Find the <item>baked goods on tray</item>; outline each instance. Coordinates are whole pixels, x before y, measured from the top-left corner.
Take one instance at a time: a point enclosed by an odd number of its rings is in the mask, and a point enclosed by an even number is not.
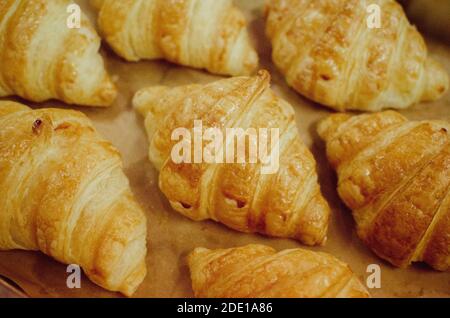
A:
[[[262,71],[252,77],[236,77],[211,83],[211,75],[164,63],[144,61],[160,58],[223,75],[250,75],[257,67],[258,58],[251,43],[244,15],[228,0],[126,1],[92,0],[92,11],[87,1],[76,1],[91,18],[97,19],[106,44],[102,51],[121,89],[119,101],[109,110],[82,109],[127,156],[125,170],[144,203],[148,204],[154,248],[145,262],[146,221],[132,194],[117,151],[96,133],[90,121],[80,113],[39,107],[53,107],[51,103],[35,104],[36,110],[11,102],[0,102],[0,249],[40,250],[63,263],[81,265],[91,280],[109,290],[131,296],[148,272],[153,273],[140,289],[139,296],[192,295],[184,260],[187,253],[199,246],[229,247],[258,241],[275,246],[299,245],[292,241],[269,240],[255,235],[242,235],[207,223],[195,224],[175,214],[155,186],[157,175],[145,166],[143,131],[131,112],[131,103],[143,115],[150,142],[149,157],[159,172],[160,188],[174,209],[193,220],[216,220],[235,230],[283,238],[293,238],[306,245],[323,245],[328,235],[329,245],[323,249],[351,263],[357,273],[362,274],[369,263],[382,263],[352,237],[353,222],[337,212],[327,236],[330,210],[320,191],[320,185],[332,200],[334,183],[326,178],[327,166],[324,152],[315,147],[315,157],[321,164],[321,182],[319,186],[315,160],[301,139],[308,144],[315,138],[316,121],[326,115],[288,89],[277,75],[271,90],[269,73]],[[425,261],[437,270],[449,271],[448,123],[436,121],[410,122],[395,112],[358,116],[339,114],[324,120],[318,131],[327,142],[328,156],[339,177],[338,193],[354,213],[359,235],[370,249],[396,266],[405,267],[412,262]],[[312,90],[302,94],[338,110],[356,109],[373,112],[387,107],[404,108],[422,100],[435,100],[448,89],[448,74],[429,57],[423,40],[394,1],[274,0],[268,4],[266,27],[274,46],[274,60],[287,68],[286,78],[297,73],[297,61],[308,76],[295,79]],[[117,92],[106,72],[99,50],[100,38],[82,13],[80,30],[66,26],[72,0],[0,1],[0,96],[17,95],[36,102],[54,98],[73,105],[106,106],[112,103]],[[347,266],[329,254],[294,249],[278,253],[269,247],[253,246],[222,250],[196,249],[189,258],[195,295],[205,297],[367,297],[367,290]],[[279,147],[279,161],[267,155],[268,161],[239,162],[236,148],[230,162],[195,162],[195,145],[188,146],[194,163],[175,162],[172,156],[179,143],[173,136],[179,127],[195,136],[196,120],[201,122],[203,145],[209,144],[205,132],[212,127],[227,136],[227,128],[267,130],[269,154]],[[83,281],[82,291],[72,292],[45,276],[41,294],[29,286],[29,260],[41,259],[31,265],[54,274],[51,259],[27,252],[1,252],[0,275],[10,276],[34,296],[113,296]],[[446,274],[414,267],[400,271],[387,264],[381,266],[383,287],[375,296],[429,295],[430,289],[446,293]],[[381,5],[383,29],[363,30],[368,5]],[[401,112],[415,118],[445,118],[446,98],[434,104],[427,115],[413,111]],[[263,19],[250,22],[262,56],[266,53]],[[262,15],[262,1],[243,4],[254,17]],[[446,64],[445,50],[433,43],[433,51]],[[168,85],[144,88],[131,98],[136,89],[157,83]],[[271,129],[280,130],[277,139],[270,134]],[[120,57],[108,52],[109,45]],[[332,206],[339,211],[339,199]],[[202,148],[204,157],[211,149]],[[244,150],[246,161],[252,156]],[[126,62],[143,60],[136,65]]]

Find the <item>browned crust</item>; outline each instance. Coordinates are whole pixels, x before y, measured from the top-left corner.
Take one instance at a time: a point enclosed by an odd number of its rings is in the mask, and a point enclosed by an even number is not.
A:
[[[285,76],[288,84],[301,94],[319,103],[340,111],[348,109],[374,111],[389,108],[403,109],[421,101],[435,100],[443,96],[449,87],[449,78],[445,69],[429,57],[423,37],[409,22],[401,6],[395,0],[377,0],[373,1],[351,0],[290,0],[280,1],[276,0],[269,3],[266,10],[266,32],[272,43],[274,62]],[[381,28],[368,28],[367,23],[367,7],[372,4],[379,5],[383,14]]]
[[[146,116],[146,126],[150,134],[150,157],[158,168],[160,168],[159,185],[175,210],[194,220],[212,219],[238,231],[247,232],[257,232],[269,236],[293,238],[309,245],[325,244],[330,210],[320,191],[314,158],[298,136],[292,107],[286,102],[277,97],[270,88],[270,77],[267,71],[260,71],[256,77],[237,77],[216,82],[206,85],[171,88],[147,88],[136,94],[134,106]],[[261,175],[261,162],[239,164],[175,163],[170,156],[170,151],[177,142],[171,141],[171,133],[175,128],[184,127],[191,130],[196,119],[201,119],[204,128],[215,127],[225,132],[226,128],[238,127],[243,129],[278,128],[280,136],[280,169],[271,175]],[[153,98],[155,93],[166,95]],[[235,163],[237,153],[235,148]]]
[[[32,101],[39,102],[51,99],[58,99],[70,104],[76,104],[88,106],[111,106],[117,94],[116,88],[109,77],[104,67],[102,59],[98,52],[100,45],[100,39],[86,17],[82,14],[81,28],[69,30],[65,23],[67,14],[66,9],[71,2],[67,0],[48,1],[40,0],[24,0],[12,1],[8,0],[0,9],[0,22],[2,26],[0,37],[1,58],[0,69],[0,92],[1,96],[16,95]],[[87,62],[91,62],[89,70],[84,67]],[[47,42],[52,43],[48,47],[41,44]],[[48,28],[60,28],[57,32]],[[56,22],[65,24],[55,26]]]
[[[193,289],[196,297],[217,298],[311,298],[323,297],[330,298],[338,297],[347,298],[370,297],[367,291],[352,272],[347,265],[328,254],[318,253],[300,249],[282,251],[278,253],[272,248],[261,245],[250,245],[242,247],[220,250],[210,250],[198,248],[189,255],[188,260],[192,281]]]
[[[104,288],[130,296],[137,288],[146,274],[145,258],[146,252],[146,219],[130,190],[128,182],[123,172],[119,153],[111,144],[100,137],[87,117],[81,113],[67,110],[49,109],[32,110],[23,105],[9,102],[0,102],[0,109],[8,110],[0,113],[0,166],[0,204],[4,207],[0,216],[0,249],[7,250],[15,249],[38,250],[65,264],[79,264],[91,280]]]
[[[327,143],[327,154],[338,172],[340,196],[353,211],[360,238],[377,254],[396,266],[405,267],[415,261],[425,261],[436,270],[448,271],[450,266],[450,228],[449,224],[450,158],[450,131],[448,123],[437,121],[424,121],[420,122],[408,121],[402,116],[392,111],[375,114],[352,116],[339,114],[333,115],[321,122],[318,129],[320,135]]]
[[[102,35],[115,51],[119,55],[130,61],[163,58],[174,63],[208,70],[212,73],[224,75],[251,75],[258,66],[258,56],[250,40],[247,29],[247,23],[243,14],[230,0],[221,0],[201,3],[201,0],[151,0],[151,5],[147,2],[143,2],[106,0],[101,3],[93,0],[94,5],[99,9],[99,25]],[[207,9],[210,14],[209,18],[205,19]],[[198,32],[193,32],[194,24]],[[200,32],[202,28],[209,32]]]
[[[379,212],[366,239],[367,244],[379,255],[388,260],[396,266],[405,267],[410,264],[414,253],[432,222],[450,188],[450,144],[447,143],[441,153],[428,164],[423,170],[419,172],[407,186],[400,190],[384,209]],[[448,232],[441,223],[446,223],[445,216],[440,219],[437,227],[434,231],[434,247],[426,249],[431,260],[434,248],[438,254],[442,248],[442,242],[445,238],[444,232]],[[425,246],[430,242],[424,242]],[[449,213],[444,211],[444,215]]]

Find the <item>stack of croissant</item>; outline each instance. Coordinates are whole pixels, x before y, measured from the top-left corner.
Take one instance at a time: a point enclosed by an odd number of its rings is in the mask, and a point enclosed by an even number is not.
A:
[[[244,14],[231,0],[160,0],[138,1],[90,0],[96,11],[100,36],[82,12],[76,28],[67,26],[67,10],[71,0],[6,0],[0,2],[0,97],[16,95],[33,103],[56,99],[69,104],[89,106],[112,106],[117,95],[117,88],[99,51],[102,37],[118,56],[129,62],[158,59],[231,77],[203,85],[194,84],[175,87],[155,86],[141,89],[133,96],[132,105],[144,118],[149,141],[149,159],[159,172],[159,187],[174,210],[194,221],[213,220],[237,231],[293,239],[312,247],[327,243],[330,208],[321,191],[314,157],[298,133],[294,108],[271,89],[269,72],[258,69],[258,55],[252,43]],[[265,7],[266,35],[272,46],[272,59],[290,87],[311,100],[338,111],[355,110],[373,112],[359,115],[336,113],[318,123],[318,133],[326,143],[327,156],[338,177],[337,191],[342,200],[353,212],[358,236],[376,255],[398,267],[405,267],[414,262],[425,262],[438,271],[450,271],[450,123],[443,121],[411,121],[395,111],[376,112],[389,108],[403,109],[420,102],[437,100],[447,92],[449,84],[447,71],[429,55],[423,37],[409,22],[400,5],[395,0],[270,0]],[[65,264],[79,264],[91,281],[109,290],[132,296],[146,276],[147,224],[145,215],[133,195],[118,152],[110,143],[101,137],[87,117],[80,112],[50,108],[33,110],[24,104],[0,100],[0,250],[38,250]],[[195,297],[370,297],[369,293],[348,265],[329,254],[300,249],[278,251],[263,245],[212,250],[200,247],[190,253],[187,259]],[[172,133],[181,126],[193,134],[196,121],[202,121],[204,129],[213,128],[225,134],[230,128],[278,129],[280,139],[268,149],[269,157],[279,153],[279,167],[273,174],[262,174],[263,161],[237,163],[237,148],[233,153],[235,163],[178,162],[171,156],[176,143]],[[367,7],[376,4],[383,12],[382,26],[373,28],[367,25]],[[193,143],[188,145],[191,155],[195,151]]]

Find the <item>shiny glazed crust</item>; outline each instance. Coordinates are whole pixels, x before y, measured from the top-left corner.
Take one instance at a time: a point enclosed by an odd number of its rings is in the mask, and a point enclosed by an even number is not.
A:
[[[348,109],[368,111],[376,111],[387,108],[404,109],[418,102],[436,100],[447,91],[449,84],[448,73],[436,62],[429,58],[424,40],[415,27],[410,24],[405,15],[401,6],[393,0],[272,0],[267,2],[267,17],[266,32],[272,43],[273,49],[273,61],[285,76],[288,84],[301,94],[317,102],[340,111]],[[369,15],[367,11],[369,5],[379,5],[381,12],[381,28],[369,28],[367,22]]]
[[[320,298],[365,298],[370,296],[365,288],[347,265],[331,255],[300,249],[285,250],[277,253],[273,248],[261,245],[250,245],[243,247],[227,249],[210,250],[203,248],[197,248],[188,257],[193,289],[196,297],[205,298]]]
[[[98,22],[102,35],[117,54],[129,61],[138,61],[142,59],[156,59],[163,58],[174,63],[208,70],[212,73],[226,75],[249,75],[256,69],[258,62],[258,57],[250,41],[247,29],[247,25],[243,13],[233,5],[232,0],[153,0],[143,1],[127,0],[123,1],[109,0],[91,0],[92,5],[99,10]]]
[[[2,0],[0,4],[0,96],[17,95],[30,101],[39,102],[51,99],[58,99],[67,103],[89,106],[110,106],[115,99],[117,92],[105,69],[103,59],[98,52],[101,40],[86,17],[82,15],[81,28],[70,29],[67,25],[68,14],[67,9],[72,2],[68,0]]]
[[[132,195],[127,178],[123,173],[120,155],[112,145],[100,137],[87,118],[81,113],[74,111],[51,109],[32,110],[23,105],[10,102],[0,102],[0,179],[0,250],[22,249],[27,250],[38,250],[63,263],[80,265],[92,281],[111,291],[119,291],[126,295],[132,295],[146,275],[146,218]]]
[[[376,114],[353,116],[340,114],[331,116],[319,124],[319,133],[326,142],[328,158],[337,171],[339,180],[338,189],[340,196],[348,207],[352,209],[357,224],[359,237],[379,256],[400,267],[407,267],[411,262],[424,261],[437,270],[450,271],[450,126],[447,122],[433,121],[410,121],[392,110]]]
[[[277,237],[293,238],[309,245],[325,244],[329,215],[329,207],[322,195],[319,187],[315,160],[310,152],[300,139],[296,127],[293,108],[285,101],[276,96],[270,88],[270,76],[265,70],[252,77],[238,77],[227,79],[204,85],[191,85],[172,88],[166,87],[152,87],[139,91],[134,98],[133,105],[146,119],[145,125],[149,136],[150,143],[149,158],[160,171],[159,186],[175,210],[196,221],[212,219],[239,231],[259,233]],[[172,140],[171,135],[176,128],[184,127],[192,131],[194,120],[202,120],[203,128],[218,127],[225,136],[227,128],[278,128],[280,133],[279,170],[273,174],[261,174],[261,161],[255,164],[242,164],[174,163],[171,157],[171,152],[177,141]]]

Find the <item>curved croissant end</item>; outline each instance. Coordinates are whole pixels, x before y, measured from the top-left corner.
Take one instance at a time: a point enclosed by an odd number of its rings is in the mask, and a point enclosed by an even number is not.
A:
[[[446,93],[449,87],[449,78],[447,73],[440,64],[435,61],[431,59],[427,59],[425,66],[426,72],[425,88],[421,100],[424,101],[433,101],[439,99],[442,95]]]
[[[361,239],[379,256],[400,267],[405,267],[415,261],[424,261],[437,270],[450,271],[450,126],[448,122],[430,121],[409,121],[401,115],[393,111],[367,115],[353,116],[338,114],[325,119],[319,126],[319,133],[326,142],[328,158],[337,171],[339,180],[338,189],[341,198],[353,212]]]
[[[275,0],[267,2],[267,21],[266,33],[273,43],[273,61],[286,77],[288,84],[305,96],[319,103],[340,111],[351,109],[367,111],[376,111],[387,108],[406,108],[417,102],[436,100],[448,90],[449,83],[448,74],[439,64],[428,57],[426,44],[418,31],[409,22],[401,6],[394,0]],[[368,23],[368,7],[375,4],[382,8],[381,28],[369,28]]]
[[[329,208],[320,191],[315,161],[311,153],[299,138],[294,118],[294,111],[288,103],[276,96],[270,88],[270,75],[265,71],[260,71],[256,77],[237,77],[219,81],[206,85],[191,85],[172,88],[166,87],[153,87],[141,90],[135,96],[133,103],[135,108],[147,118],[145,123],[150,142],[149,158],[160,171],[159,185],[175,210],[194,220],[212,219],[239,231],[248,232],[256,232],[272,236],[295,238],[306,244],[312,245],[325,244],[329,215]],[[171,137],[177,128],[183,127],[192,133],[195,120],[201,120],[204,131],[211,127],[219,128],[224,137],[227,133],[228,128],[236,128],[245,131],[250,128],[257,129],[266,128],[269,133],[273,128],[279,132],[279,143],[267,147],[269,155],[279,149],[278,161],[274,160],[274,165],[279,164],[272,174],[262,174],[262,160],[255,163],[238,164],[236,157],[238,152],[235,147],[233,163],[175,163],[172,159],[171,153],[178,141]],[[222,154],[225,147],[222,143]],[[196,150],[192,147],[191,154]]]
[[[119,153],[95,131],[88,118],[79,112],[53,109],[32,110],[23,105],[9,102],[0,102],[0,196],[2,211],[0,215],[0,250],[18,249],[39,250],[63,263],[80,265],[91,280],[108,290],[121,292],[129,296],[135,291],[146,275],[146,219],[130,190],[128,181],[122,170],[122,165]]]
[[[81,23],[81,28],[69,28],[67,8],[73,2],[66,0],[47,1],[43,0],[5,0],[0,2],[0,96],[17,95],[31,101],[39,102],[51,99],[58,99],[70,104],[74,104],[90,106],[110,106],[115,99],[117,92],[107,73],[101,56],[98,52],[101,40],[86,17],[82,14]]]
[[[234,6],[232,0],[159,0],[139,1],[91,0],[93,6],[99,10],[98,24],[102,34],[105,39],[117,54],[129,61],[137,61],[143,59],[156,59],[163,58],[174,63],[207,70],[212,73],[226,75],[249,75],[256,69],[258,62],[258,57],[250,41],[247,29],[247,24],[243,13]]]
[[[347,298],[363,298],[370,297],[368,292],[348,266],[331,255],[300,249],[285,250],[277,253],[273,248],[262,245],[249,245],[244,247],[227,249],[211,250],[200,248],[195,249],[188,257],[193,289],[196,297],[207,298]]]

